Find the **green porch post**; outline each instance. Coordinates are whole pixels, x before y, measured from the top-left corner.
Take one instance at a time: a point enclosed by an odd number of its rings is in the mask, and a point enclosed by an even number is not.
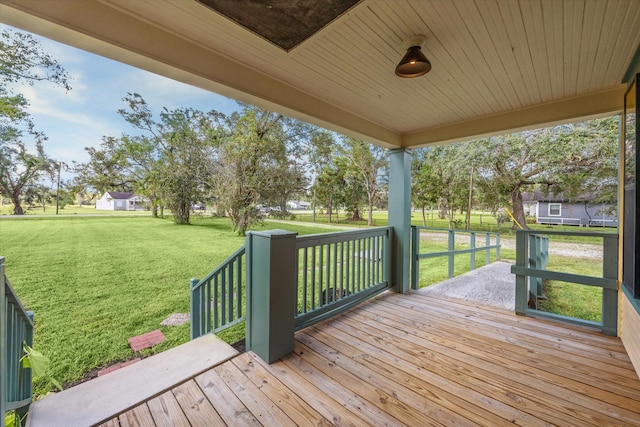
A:
[[[292,352],[294,345],[294,320],[296,308],[297,261],[296,250],[296,233],[282,230],[271,230],[262,232],[248,232],[246,239],[247,261],[247,303],[246,338],[247,348],[252,350],[266,362],[271,363]]]
[[[411,188],[410,171],[411,157],[406,148],[390,150],[389,162],[390,168],[389,172],[388,225],[394,228],[392,246],[392,288],[398,292],[405,293],[409,291],[410,248],[411,226]]]

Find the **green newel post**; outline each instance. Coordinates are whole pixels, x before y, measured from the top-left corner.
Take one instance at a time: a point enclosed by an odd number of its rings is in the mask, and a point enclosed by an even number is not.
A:
[[[296,284],[297,278],[296,233],[282,230],[271,230],[262,232],[248,232],[246,239],[247,261],[247,300],[246,341],[247,347],[268,363],[274,362],[293,351],[294,343],[294,318],[296,310]]]
[[[408,293],[410,283],[409,278],[411,227],[411,188],[410,169],[411,161],[409,150],[403,148],[390,151],[389,162],[389,191],[388,202],[389,206],[388,219],[388,225],[394,228],[392,243],[392,281],[391,286],[396,292]]]

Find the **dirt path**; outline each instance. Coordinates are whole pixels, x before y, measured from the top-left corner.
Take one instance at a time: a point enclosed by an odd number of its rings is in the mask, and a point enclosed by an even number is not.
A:
[[[592,259],[602,259],[602,245],[554,241],[550,245],[549,252],[552,254],[563,256]],[[448,238],[447,234],[436,232],[423,232],[421,234],[421,239],[427,241],[446,242]],[[515,250],[515,238],[511,237],[501,237],[500,242],[503,249]],[[466,233],[456,235],[456,243],[462,243],[469,245],[470,237]],[[477,246],[484,245],[484,236],[479,232],[476,237]]]

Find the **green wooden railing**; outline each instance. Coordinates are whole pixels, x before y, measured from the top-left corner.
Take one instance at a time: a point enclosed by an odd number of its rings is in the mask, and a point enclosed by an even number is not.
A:
[[[246,282],[246,272],[244,267],[245,251],[245,246],[243,245],[219,266],[201,280],[191,278],[191,340],[210,332],[217,333],[232,326],[245,321],[244,309],[245,303],[244,299]]]
[[[11,286],[5,274],[5,258],[0,256],[0,388],[0,412],[4,419],[5,411],[16,410],[20,416],[25,413],[32,399],[32,376],[30,368],[23,368],[20,359],[24,355],[23,344],[26,343],[29,347],[33,346],[33,313],[26,311]]]
[[[296,246],[298,261],[297,298],[298,304],[295,319],[295,330],[302,329],[338,313],[356,304],[389,287],[391,271],[391,227],[376,228],[336,233],[301,236],[296,238]]]
[[[516,275],[516,313],[522,315],[532,315],[549,318],[601,329],[603,333],[610,335],[617,335],[618,297],[617,271],[618,267],[618,234],[604,233],[589,233],[558,231],[518,230],[516,234],[516,264],[511,268],[511,272]],[[548,244],[543,244],[544,240],[533,236],[550,236],[548,235],[598,237],[603,238],[603,272],[602,277],[587,276],[555,271],[547,270],[548,254]],[[537,309],[537,300],[541,293],[537,288],[542,279],[560,281],[602,288],[602,322],[596,322],[543,311]],[[529,302],[532,298],[536,303],[529,307]],[[535,278],[541,280],[530,280],[526,278]]]
[[[491,249],[495,250],[496,256],[496,260],[500,260],[500,234],[493,232],[484,232],[457,230],[436,228],[417,226],[412,226],[411,251],[411,288],[415,290],[419,288],[419,276],[420,260],[439,257],[447,257],[448,269],[448,278],[454,278],[455,256],[461,254],[470,254],[470,270],[476,269],[476,252],[485,252],[485,266],[491,262]],[[443,251],[424,253],[420,253],[420,235],[422,230],[447,234],[447,250]],[[469,235],[469,248],[461,249],[456,249],[456,235],[466,234]],[[484,245],[478,247],[476,239],[478,235],[484,235]]]
[[[295,237],[295,248],[291,255],[291,259],[295,258],[297,276],[296,283],[297,306],[292,308],[296,330],[304,328],[341,312],[389,287],[391,270],[391,226],[371,229]],[[202,280],[191,279],[191,339],[210,333],[216,333],[246,320],[245,305],[251,286],[246,277],[252,277],[250,257],[265,258],[259,263],[264,266],[271,262],[277,267],[279,263],[284,262],[282,253],[271,254],[276,258],[270,262],[259,247],[252,247],[250,256],[246,250],[247,242]],[[276,283],[274,289],[283,288]]]

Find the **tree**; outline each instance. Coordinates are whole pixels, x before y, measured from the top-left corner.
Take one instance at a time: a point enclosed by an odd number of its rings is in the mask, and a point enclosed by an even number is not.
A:
[[[282,209],[286,209],[286,198],[290,191],[302,190],[304,180],[299,158],[296,154],[301,139],[304,135],[298,122],[282,115],[270,112],[254,106],[244,105],[242,111],[233,113],[227,120],[227,132],[219,144],[216,159],[212,169],[211,182],[215,190],[217,201],[232,220],[234,231],[243,235],[251,225],[261,221],[261,215],[256,206],[264,201],[278,201]]]
[[[449,228],[454,228],[455,212],[459,210],[469,209],[468,202],[468,165],[471,161],[465,150],[461,150],[460,145],[436,146],[421,153],[420,161],[412,166],[412,184],[416,189],[412,190],[414,203],[418,204],[423,209],[426,204],[438,204],[440,219],[449,218]]]
[[[350,137],[343,137],[342,141],[343,145],[340,153],[346,161],[347,173],[346,172],[347,182],[351,179],[355,180],[361,187],[366,195],[368,207],[368,225],[373,226],[373,205],[377,189],[381,169],[386,165],[387,157],[385,151],[381,148]],[[359,201],[351,199],[354,212],[354,219],[359,219],[359,215],[358,211]],[[353,183],[351,194],[354,195],[358,194],[358,186]]]
[[[542,188],[543,192],[561,194],[570,199],[587,196],[595,202],[605,200],[616,200],[617,176],[618,120],[614,117],[508,135],[467,143],[462,147],[466,152],[473,153],[478,162],[479,170],[479,185],[485,188],[483,194],[492,194],[511,206],[513,215],[519,225],[527,229],[522,200],[522,193],[537,186]]]
[[[14,215],[22,215],[21,196],[23,191],[38,180],[43,173],[50,172],[51,162],[45,154],[43,146],[46,136],[41,132],[37,131],[27,110],[29,104],[22,94],[12,92],[15,86],[21,84],[31,85],[36,82],[47,81],[70,90],[67,73],[50,55],[43,51],[38,42],[29,34],[3,30],[0,34],[0,195],[10,198],[14,206]],[[31,151],[23,139],[28,136],[32,138],[35,149]]]

